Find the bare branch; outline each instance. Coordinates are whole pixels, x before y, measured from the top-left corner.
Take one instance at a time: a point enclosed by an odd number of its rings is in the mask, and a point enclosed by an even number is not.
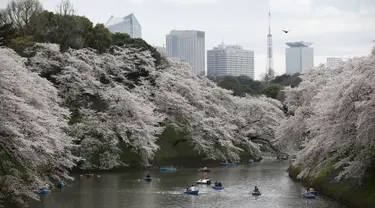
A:
[[[70,16],[75,14],[75,9],[74,11],[73,4],[69,1],[71,0],[61,0],[60,5],[57,6],[56,12],[61,15],[64,16]]]
[[[19,31],[19,33],[25,36],[27,35],[31,35],[33,32],[32,28],[36,21],[33,21],[33,18],[36,18],[43,10],[41,3],[37,0],[13,0],[8,3],[7,8],[3,11],[5,16],[5,21],[8,21],[8,23],[12,23],[15,28]]]

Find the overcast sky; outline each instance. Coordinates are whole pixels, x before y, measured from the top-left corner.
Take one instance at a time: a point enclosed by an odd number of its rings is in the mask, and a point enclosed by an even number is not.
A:
[[[268,27],[268,6],[271,5],[271,23],[274,47],[274,63],[276,74],[285,74],[285,42],[292,42],[301,40],[314,43],[315,53],[315,65],[325,62],[326,56],[350,57],[348,56],[368,55],[375,39],[375,0],[246,0],[104,0],[71,0],[78,15],[84,15],[95,23],[106,23],[111,15],[121,17],[133,12],[142,26],[142,36],[150,45],[161,46],[165,43],[165,35],[174,29],[190,29],[206,31],[206,50],[218,45],[224,40],[224,44],[240,44],[246,49],[255,50],[255,71],[256,77],[265,72],[266,64],[266,38]],[[61,0],[40,0],[46,10],[54,10]],[[0,0],[0,7],[4,8],[9,0]],[[281,29],[291,29],[288,34],[283,33]]]

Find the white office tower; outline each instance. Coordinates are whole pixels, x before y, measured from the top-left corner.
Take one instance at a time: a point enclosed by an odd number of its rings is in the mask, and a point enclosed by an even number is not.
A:
[[[254,79],[254,51],[244,50],[241,46],[235,45],[227,45],[221,44],[219,46],[207,51],[207,72],[208,76],[239,76],[244,75]]]
[[[285,44],[291,48],[286,48],[286,55],[285,53],[286,61],[286,74],[291,75],[297,73],[301,73],[313,67],[314,65],[314,49],[310,47],[313,44],[301,41],[299,42],[290,42]]]
[[[342,58],[332,57],[328,57],[326,61],[327,67],[329,68],[333,68],[331,69],[337,68],[343,63],[343,59]]]
[[[142,29],[140,24],[132,12],[130,15],[121,18],[117,17],[111,16],[105,26],[110,32],[115,33],[124,33],[128,34],[131,38],[141,38],[142,36]]]
[[[171,34],[166,35],[166,48],[168,57],[172,57],[179,58],[189,63],[192,68],[192,74],[197,75],[205,75],[205,34],[203,31],[189,30],[174,30],[169,33]]]

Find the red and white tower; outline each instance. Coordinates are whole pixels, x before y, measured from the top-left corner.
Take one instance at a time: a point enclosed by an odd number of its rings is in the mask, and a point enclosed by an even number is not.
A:
[[[269,9],[268,17],[269,21],[269,28],[267,38],[267,57],[266,70],[266,74],[265,81],[268,82],[274,78],[273,58],[273,50],[272,41],[271,26],[270,22],[271,18],[270,7]]]

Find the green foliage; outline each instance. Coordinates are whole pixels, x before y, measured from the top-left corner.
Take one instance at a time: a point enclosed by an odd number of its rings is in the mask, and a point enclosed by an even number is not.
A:
[[[38,23],[36,26],[36,30],[33,37],[35,41],[40,42],[57,42],[57,38],[58,32],[56,26],[58,21],[54,13],[48,11],[44,11],[39,15],[38,19]]]
[[[13,174],[15,170],[20,171],[18,172],[22,175],[20,177],[27,181],[27,171],[24,165],[18,162],[12,155],[8,153],[9,151],[10,150],[7,151],[5,147],[4,150],[0,150],[0,184],[3,184],[5,179],[5,178],[1,176],[5,176]]]
[[[282,86],[286,86],[297,87],[302,80],[299,78],[299,74],[297,72],[296,74],[290,75],[284,74],[280,76],[278,76],[273,80],[270,82],[273,84],[277,84]]]
[[[3,11],[0,11],[0,46],[4,45],[12,48],[22,55],[25,48],[32,45],[33,42],[43,42],[59,44],[62,52],[70,48],[79,49],[89,47],[95,49],[100,53],[104,53],[108,51],[112,45],[138,48],[142,50],[149,50],[155,60],[156,67],[162,64],[164,60],[155,48],[142,39],[138,38],[132,38],[127,34],[116,33],[114,34],[110,33],[106,27],[102,24],[98,24],[94,26],[92,22],[87,18],[83,16],[78,16],[74,15],[68,11],[64,12],[56,13],[48,11],[41,11],[42,7],[37,0],[34,5],[36,9],[34,13],[30,17],[27,24],[27,28],[21,28],[22,30],[33,31],[30,33],[21,32],[15,36],[16,32],[15,25],[19,26],[18,21],[12,19],[8,22],[2,16],[8,14]],[[73,11],[72,5],[69,4],[67,9]],[[25,36],[28,34],[32,34],[32,36]],[[21,8],[26,11],[28,8]],[[22,14],[14,13],[16,15],[20,15]]]
[[[99,53],[103,53],[107,51],[107,49],[111,46],[112,40],[111,34],[108,30],[103,24],[96,24],[92,31],[88,37],[87,44],[88,42],[88,47],[94,48],[94,49],[98,50]]]
[[[138,164],[141,159],[140,155],[135,152],[136,151],[131,151],[131,149],[122,141],[120,141],[119,147],[122,151],[120,157],[121,157],[121,161],[125,163],[126,164],[130,164],[135,165],[133,164]]]
[[[270,84],[266,85],[263,91],[264,94],[268,97],[275,99],[279,99],[279,94],[282,89],[282,87],[280,85],[276,84]]]
[[[318,192],[326,194],[331,197],[351,204],[352,205],[358,207],[374,207],[375,203],[375,175],[374,173],[375,167],[370,167],[367,172],[368,176],[366,180],[362,182],[366,185],[362,186],[363,187],[355,186],[356,182],[355,180],[347,180],[339,182],[335,182],[333,180],[337,173],[334,168],[333,163],[330,163],[327,167],[322,170],[314,179],[305,178],[301,181],[308,187],[312,186],[318,190]],[[300,165],[288,168],[289,175],[293,178],[296,179],[298,175],[302,170],[302,166]]]
[[[233,91],[233,95],[242,97],[248,94],[255,96],[263,94],[269,97],[283,101],[284,99],[284,94],[282,90],[286,86],[296,87],[301,81],[298,74],[288,75],[284,74],[284,75],[279,76],[274,79],[268,84],[260,81],[253,80],[246,76],[240,76],[236,77],[232,76],[212,77],[208,77],[212,80],[219,86],[226,89]]]
[[[325,168],[316,176],[314,180],[319,181],[319,180],[323,180],[328,176],[329,176],[332,171],[334,168],[334,163],[332,163]]]
[[[6,175],[10,173],[10,168],[12,168],[13,165],[14,167],[14,162],[13,164],[12,159],[9,154],[8,154],[4,151],[2,151],[4,150],[0,151],[0,175]],[[10,165],[11,167],[9,167]]]
[[[0,20],[0,46],[7,46],[11,43],[11,39],[15,36],[16,32],[16,31],[14,28],[12,23],[7,23],[5,22]],[[4,18],[4,15],[1,11],[0,14],[0,19]]]
[[[363,182],[366,184],[365,189],[366,190],[368,194],[367,193],[366,201],[370,203],[371,204],[375,204],[375,163],[373,163],[368,170],[366,176],[367,174],[366,180]]]
[[[184,138],[187,134],[187,133],[183,125],[181,124],[175,123],[171,123],[166,126],[166,127],[162,134],[159,138],[158,143],[161,149],[156,153],[155,158],[167,158],[181,156],[198,156],[198,155],[194,150],[190,144],[190,143],[181,138]],[[178,139],[179,140],[183,141],[177,143]]]
[[[231,76],[225,76],[221,77],[208,77],[215,82],[221,87],[230,90],[232,90],[234,95],[243,97],[247,94],[253,95],[257,95],[261,94],[264,88],[264,84],[258,81],[255,81],[250,78],[246,76],[241,76],[237,77]]]
[[[131,37],[127,34],[121,33],[112,33],[112,45],[120,46],[124,46],[125,44],[129,44],[130,42]]]
[[[87,37],[87,35],[86,33],[93,29],[93,24],[87,17],[83,16],[74,16],[74,20],[76,23],[76,33],[82,36],[83,37]]]
[[[88,47],[95,49],[100,53],[105,53],[112,45],[138,48],[144,50],[149,50],[155,60],[155,63],[158,67],[163,61],[163,59],[159,53],[150,45],[142,39],[138,38],[132,38],[127,34],[116,33],[114,34],[110,33],[106,27],[102,24],[98,24],[93,27],[93,23],[87,18],[83,16],[70,15],[66,15],[55,13],[48,11],[42,11],[37,17],[33,18],[32,29],[34,32],[32,37],[26,39],[38,42],[58,43],[62,52],[70,48],[77,49]],[[15,31],[11,24],[7,24],[3,26],[0,24],[0,45],[5,40],[10,40]],[[24,49],[19,47],[19,44],[13,44],[10,46],[18,52]],[[25,37],[21,35],[19,38]]]
[[[159,145],[160,149],[156,152],[155,156],[155,160],[163,160],[180,157],[195,157],[199,156],[192,148],[189,142],[185,141],[179,142],[177,145],[176,142],[177,141],[184,137],[187,133],[182,124],[171,123],[167,125],[167,126],[160,137],[157,143]],[[140,156],[136,153],[132,151],[124,143],[120,143],[120,149],[122,150],[121,159],[124,163],[129,164],[136,165],[140,160]]]
[[[17,37],[12,39],[11,40],[9,46],[10,47],[13,49],[18,53],[22,55],[25,55],[24,50],[25,52],[25,49],[34,45],[34,42],[32,38],[30,37]]]
[[[0,46],[8,46],[10,44],[11,40],[11,38],[15,36],[16,31],[13,29],[12,24],[3,24],[5,25],[0,25]]]
[[[38,21],[34,35],[34,40],[38,42],[48,42],[60,44],[61,51],[64,51],[70,48],[79,49],[87,46],[87,42],[88,36],[92,37],[93,23],[85,17],[81,16],[65,15],[56,14],[48,11],[43,11],[38,17]]]

